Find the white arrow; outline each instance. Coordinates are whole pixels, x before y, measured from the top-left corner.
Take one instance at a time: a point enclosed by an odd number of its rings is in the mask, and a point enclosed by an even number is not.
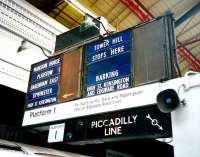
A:
[[[163,130],[163,127],[158,125],[158,128],[161,130]]]
[[[151,120],[151,123],[153,126],[157,126],[159,128],[157,129],[164,130],[162,126],[157,123],[159,123],[157,119],[155,119],[151,118],[150,114],[146,115],[146,118]]]
[[[148,119],[152,120],[152,119],[149,114],[145,117]]]

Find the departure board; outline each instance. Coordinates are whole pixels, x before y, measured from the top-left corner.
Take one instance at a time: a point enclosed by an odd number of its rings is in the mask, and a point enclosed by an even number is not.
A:
[[[86,46],[87,56],[87,64],[86,83],[85,96],[92,96],[106,93],[128,88],[131,86],[131,61],[132,39],[132,35],[131,31],[124,31],[103,39],[94,42],[89,44]]]
[[[57,102],[57,93],[59,89],[60,71],[61,59],[60,55],[59,57],[52,58],[33,65],[31,69],[31,73],[30,77],[28,90],[27,97],[27,109],[30,109],[40,107]]]

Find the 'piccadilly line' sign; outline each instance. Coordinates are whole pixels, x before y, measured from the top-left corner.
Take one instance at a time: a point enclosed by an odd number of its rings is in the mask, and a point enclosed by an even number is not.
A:
[[[59,84],[60,77],[60,73],[61,57],[57,57],[50,59],[33,65],[32,68],[29,84],[27,99],[27,109],[31,109],[35,108],[49,104],[57,102],[57,95]]]
[[[149,106],[121,111],[116,112],[112,114],[107,114],[100,116],[93,117],[90,119],[88,119],[88,127],[87,138],[90,139],[116,137],[123,137],[127,136],[140,137],[149,137],[153,138],[166,137],[170,137],[171,135],[171,118],[170,114],[165,114],[160,112],[155,104],[151,106]]]
[[[85,94],[87,96],[92,96],[105,93],[128,88],[131,86],[131,56],[132,40],[132,36],[131,31],[124,31],[126,32],[118,33],[110,37],[100,40],[97,41],[87,45],[87,67],[86,82],[87,82]]]
[[[111,140],[112,138],[116,139],[131,138],[135,139],[135,138],[139,139],[150,138],[157,138],[172,137],[171,119],[171,115],[160,112],[155,104],[136,108],[132,108],[124,110],[101,114],[92,116],[84,117],[74,120],[67,120],[66,123],[67,124],[65,130],[66,135],[70,133],[73,137],[67,139],[66,141],[69,142],[93,141],[98,140],[106,141],[107,139]],[[81,125],[78,130],[76,129],[80,123]]]

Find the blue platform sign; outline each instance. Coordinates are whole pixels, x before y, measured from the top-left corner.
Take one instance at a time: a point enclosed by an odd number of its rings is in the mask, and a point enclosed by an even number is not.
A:
[[[61,61],[61,57],[59,56],[41,62],[33,65],[31,69],[30,83],[29,84],[27,96],[27,109],[31,109],[45,106],[45,105],[57,102],[57,95],[59,87],[60,73]]]
[[[125,32],[118,33],[114,35],[94,42],[87,45],[87,69],[86,80],[87,84],[85,90],[86,96],[92,96],[105,93],[128,88],[131,86],[131,59],[132,39],[132,35],[131,31],[123,31]]]

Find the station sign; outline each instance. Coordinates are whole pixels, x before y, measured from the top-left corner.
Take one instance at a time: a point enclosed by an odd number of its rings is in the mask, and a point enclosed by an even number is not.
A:
[[[73,100],[81,97],[81,93],[82,87],[81,88],[82,68],[82,48],[78,48],[73,50],[72,50],[61,55],[54,57],[51,58],[32,65],[31,70],[27,95],[26,108],[28,110],[44,107],[47,105],[65,102],[66,101]]]
[[[155,20],[150,22],[150,28],[156,29],[147,29],[147,24],[125,30],[87,44],[84,48],[80,47],[64,50],[65,44],[62,50],[63,54],[48,59],[32,65],[27,95],[25,111],[22,126],[43,125],[57,121],[65,121],[71,119],[75,119],[79,117],[92,116],[87,121],[88,139],[108,138],[117,137],[123,137],[124,135],[136,137],[145,136],[149,130],[149,137],[156,135],[167,135],[161,129],[168,131],[167,126],[161,117],[165,120],[165,116],[153,109],[147,113],[146,110],[135,110],[123,111],[127,114],[118,113],[119,110],[124,110],[156,103],[156,98],[161,89],[161,85],[169,82],[160,82],[160,80],[166,80],[173,77],[174,69],[165,69],[168,65],[173,52],[170,47],[173,43],[166,43],[165,37],[174,37],[162,33],[172,32],[170,28],[166,28],[166,19],[159,18],[162,20]],[[181,81],[171,88],[176,89],[180,85]],[[159,71],[155,73],[156,67],[161,67]],[[105,113],[114,112],[112,116]],[[148,44],[143,44],[144,39]],[[167,124],[169,119],[166,118]],[[157,43],[161,43],[159,47]],[[163,44],[167,46],[163,48]],[[157,32],[155,37],[155,31]]]
[[[61,123],[63,124],[50,125],[49,130],[48,139],[48,143],[61,142],[62,142],[64,137],[64,133],[65,123]]]
[[[82,141],[95,142],[95,140],[110,141],[120,139],[127,139],[125,138],[134,139],[157,138],[165,138],[172,137],[171,118],[170,114],[163,113],[159,111],[156,104],[135,108],[118,111],[101,114],[92,116],[84,117],[71,121],[70,120],[66,121],[66,125],[65,132],[66,135],[70,133],[72,138],[71,139],[67,138],[68,142],[80,142]]]
[[[125,89],[131,87],[131,61],[132,39],[132,35],[131,31],[124,31],[98,41],[91,43],[86,46],[87,56],[87,60],[86,64],[87,68],[86,79],[86,86],[85,93],[86,97],[91,96],[102,94],[118,90]]]
[[[31,109],[40,107],[45,106],[48,104],[55,103],[57,102],[57,95],[59,88],[60,73],[61,59],[63,59],[59,56],[41,62],[33,65],[31,69],[30,79],[29,84],[27,98],[27,105],[26,109]]]
[[[150,84],[127,89],[94,96],[75,100],[62,103],[58,103],[50,105],[42,106],[39,108],[34,108],[30,110],[26,110],[24,116],[23,122],[23,126],[25,126],[39,124],[56,121],[57,120],[63,120],[70,119],[83,116],[99,114],[102,113],[115,111],[140,106],[156,103],[156,97],[160,91],[160,84],[158,83],[152,83],[154,84]],[[59,90],[59,96],[63,96],[60,93],[61,90]],[[65,87],[69,87],[67,86],[62,86]],[[71,89],[70,92],[68,95],[71,93]],[[64,94],[65,96],[65,91]]]
[[[101,116],[96,116],[96,118],[92,118],[88,120],[88,126],[87,131],[88,139],[97,139],[114,137],[118,137],[131,136],[136,138],[143,137],[141,138],[147,137],[152,138],[171,137],[171,118],[170,114],[165,114],[160,112],[155,104],[154,106],[149,106],[121,111],[116,112],[112,114],[105,114]]]

